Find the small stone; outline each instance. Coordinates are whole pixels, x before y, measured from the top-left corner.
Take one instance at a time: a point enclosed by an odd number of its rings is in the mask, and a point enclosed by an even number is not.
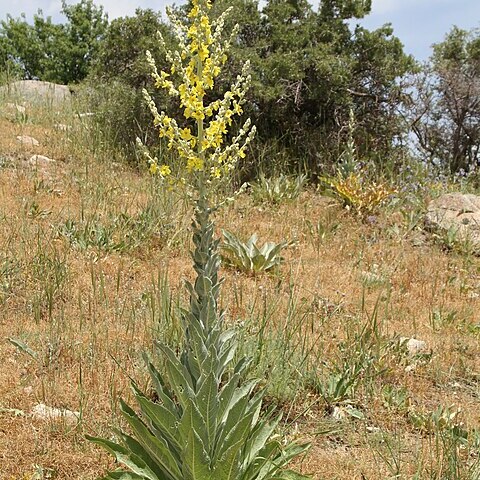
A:
[[[73,411],[66,409],[61,409],[47,406],[42,403],[34,406],[31,412],[32,418],[39,420],[49,421],[62,420],[70,424],[77,423],[79,418],[80,414],[79,412]]]
[[[339,406],[335,406],[332,413],[332,417],[336,420],[342,420],[346,418],[347,414],[346,409]]]
[[[62,124],[55,124],[54,127],[57,130],[66,132],[72,128],[70,125]]]
[[[23,391],[26,395],[30,395],[33,391],[33,387],[31,386],[28,386],[24,387]]]
[[[81,118],[84,118],[93,116],[96,114],[92,112],[87,112],[85,113],[80,113],[77,115]]]
[[[408,354],[412,356],[423,353],[427,353],[427,342],[413,338],[401,337],[400,342],[401,344],[405,344],[407,348]]]
[[[32,166],[37,167],[43,167],[56,162],[55,160],[43,155],[34,155],[29,159],[28,163]]]
[[[26,135],[16,136],[18,142],[24,145],[33,146],[39,146],[39,141],[34,138]]]

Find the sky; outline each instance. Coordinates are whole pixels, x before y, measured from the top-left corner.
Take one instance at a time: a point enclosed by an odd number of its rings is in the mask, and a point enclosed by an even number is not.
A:
[[[370,29],[375,29],[386,23],[391,23],[394,29],[394,34],[401,39],[407,53],[413,54],[418,60],[426,60],[431,52],[431,45],[441,41],[453,25],[469,30],[473,28],[480,28],[480,0],[373,0],[372,13],[358,23]],[[45,16],[51,16],[56,21],[63,21],[60,15],[61,7],[61,0],[0,0],[0,19],[5,19],[7,14],[17,17],[22,13],[26,14],[27,20],[31,20],[33,15],[38,9],[42,9]],[[173,3],[168,0],[93,0],[96,4],[103,5],[110,19],[134,14],[136,7],[152,8],[163,12],[166,4]],[[79,0],[67,0],[67,3],[78,3]],[[182,2],[177,0],[177,4]]]

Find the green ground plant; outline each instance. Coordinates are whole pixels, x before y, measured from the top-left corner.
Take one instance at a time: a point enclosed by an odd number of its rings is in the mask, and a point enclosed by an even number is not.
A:
[[[345,207],[362,216],[366,216],[375,213],[378,209],[389,197],[395,193],[395,189],[391,188],[386,182],[376,182],[369,179],[367,175],[362,174],[362,170],[355,144],[354,136],[356,128],[356,121],[352,110],[350,110],[348,129],[348,138],[343,152],[336,167],[336,174],[332,176],[324,176],[320,177],[320,181],[326,192],[345,206]]]
[[[222,245],[222,250],[226,253],[223,257],[226,264],[246,273],[256,274],[273,270],[279,267],[284,260],[280,253],[290,242],[284,241],[279,243],[269,242],[264,243],[261,247],[257,244],[258,238],[256,234],[252,235],[246,242],[241,241],[236,235],[231,232],[223,230],[224,241]]]
[[[251,183],[251,191],[254,202],[260,204],[265,203],[276,204],[297,199],[302,191],[307,180],[306,175],[300,175],[294,178],[284,175],[268,178],[261,174],[257,180]]]
[[[192,21],[189,27],[181,24],[170,10],[170,18],[178,34],[180,52],[166,52],[172,64],[171,74],[180,72],[184,81],[177,89],[166,72],[158,73],[153,58],[149,57],[157,87],[164,87],[174,96],[180,97],[186,119],[195,121],[195,136],[190,127],[180,128],[175,120],[158,111],[150,96],[146,94],[157,127],[185,161],[185,181],[189,181],[195,194],[195,214],[192,228],[194,248],[192,255],[196,278],[193,284],[187,283],[190,300],[189,308],[182,313],[184,344],[180,357],[165,343],[155,342],[164,360],[164,368],[160,369],[147,359],[148,372],[158,401],[153,401],[133,383],[132,387],[140,414],[120,400],[121,412],[132,433],[116,430],[119,443],[107,439],[87,437],[111,452],[123,467],[107,474],[106,479],[191,480],[282,480],[307,478],[284,468],[293,458],[307,449],[307,445],[289,444],[285,446],[273,435],[281,417],[274,414],[274,408],[262,411],[263,390],[257,388],[258,380],[243,381],[243,376],[251,362],[246,356],[235,360],[237,345],[235,330],[224,329],[224,312],[218,309],[219,294],[222,281],[219,277],[220,257],[218,251],[219,240],[214,239],[213,208],[209,206],[210,191],[234,166],[236,159],[242,156],[254,132],[247,121],[239,135],[226,147],[222,145],[231,117],[240,113],[249,79],[244,71],[223,99],[204,106],[205,91],[213,87],[213,80],[220,72],[229,44],[220,41],[226,13],[211,25],[208,13],[212,5],[207,0],[194,0],[189,15]],[[172,169],[147,153],[151,172],[167,180]]]

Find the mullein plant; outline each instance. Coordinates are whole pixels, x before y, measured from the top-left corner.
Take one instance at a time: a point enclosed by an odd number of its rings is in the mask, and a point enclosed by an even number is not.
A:
[[[184,170],[177,175],[189,180],[195,192],[195,209],[193,227],[194,250],[192,255],[196,278],[193,284],[187,283],[190,299],[189,309],[183,312],[184,343],[181,355],[177,356],[172,349],[159,342],[155,343],[164,358],[164,366],[159,371],[147,357],[147,365],[155,395],[155,401],[133,384],[133,393],[138,405],[137,412],[121,400],[120,410],[130,429],[130,433],[116,430],[117,441],[87,437],[112,453],[122,467],[107,474],[104,479],[193,480],[280,480],[308,478],[284,467],[296,456],[304,452],[309,446],[292,443],[285,446],[275,432],[281,418],[271,409],[262,409],[263,390],[259,389],[257,380],[243,380],[250,363],[248,358],[235,359],[237,343],[235,331],[224,328],[224,312],[218,308],[220,288],[218,242],[214,237],[214,225],[212,217],[216,207],[210,205],[211,192],[234,167],[237,160],[243,157],[255,131],[248,120],[227,146],[226,135],[234,115],[241,114],[249,79],[246,66],[224,98],[206,104],[204,100],[226,59],[226,52],[235,33],[225,43],[220,40],[227,11],[212,23],[209,18],[210,2],[206,0],[193,0],[188,25],[183,25],[170,10],[169,15],[179,43],[179,51],[165,53],[171,64],[170,73],[157,71],[153,58],[148,54],[156,86],[165,89],[179,101],[184,110],[185,120],[182,125],[158,110],[148,93],[144,92],[160,134],[184,161]],[[144,149],[152,173],[165,177],[174,176],[171,167],[160,162]],[[184,81],[177,88],[171,79],[176,74]]]

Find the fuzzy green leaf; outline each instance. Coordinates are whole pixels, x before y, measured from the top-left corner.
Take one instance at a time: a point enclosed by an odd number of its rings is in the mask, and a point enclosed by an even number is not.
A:
[[[181,472],[177,463],[177,461],[169,449],[165,440],[155,437],[148,429],[138,416],[128,405],[121,401],[121,411],[134,432],[137,440],[148,453],[167,474],[173,479],[181,477]]]
[[[139,404],[145,419],[149,421],[154,429],[159,433],[179,452],[181,448],[176,436],[178,425],[178,420],[174,413],[172,413],[169,409],[162,405],[151,401],[144,396],[136,393],[136,399]]]
[[[144,460],[120,445],[105,439],[85,435],[88,440],[101,446],[113,454],[117,461],[122,464],[131,469],[134,474],[136,474],[142,478],[148,480],[167,480],[171,477],[164,476],[163,478],[156,475],[148,466]]]
[[[184,451],[183,474],[182,480],[219,480],[211,476],[211,472],[209,468],[210,460],[205,449],[205,445],[195,430],[191,429]]]
[[[201,383],[197,396],[197,402],[200,413],[204,419],[208,441],[207,446],[213,445],[214,441],[217,424],[218,398],[218,386],[215,375],[212,373],[205,377]]]

